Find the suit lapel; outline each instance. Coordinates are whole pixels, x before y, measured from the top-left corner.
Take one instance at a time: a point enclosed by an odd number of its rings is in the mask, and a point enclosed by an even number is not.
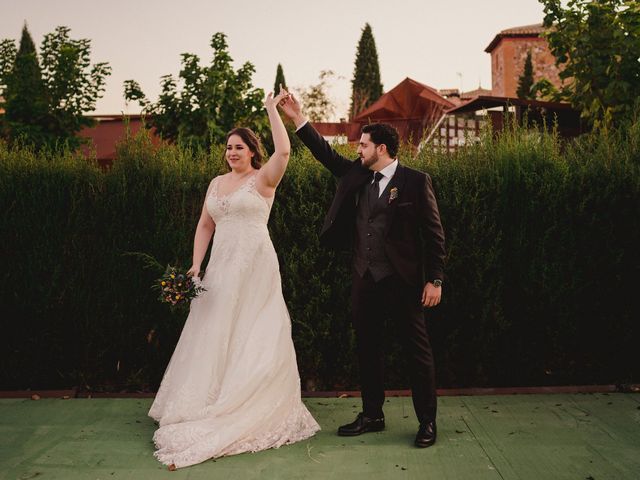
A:
[[[398,164],[396,171],[377,203],[378,208],[383,208],[385,207],[390,209],[389,214],[389,220],[386,226],[385,235],[386,236],[393,222],[397,208],[398,202],[397,196],[401,194],[405,185],[406,175],[406,170],[404,166],[399,163]],[[392,189],[396,189],[396,198],[390,201],[390,197]]]

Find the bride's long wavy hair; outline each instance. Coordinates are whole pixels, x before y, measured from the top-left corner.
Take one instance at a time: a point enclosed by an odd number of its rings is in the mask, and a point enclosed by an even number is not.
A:
[[[262,145],[260,140],[257,136],[251,129],[243,127],[237,127],[227,133],[225,141],[226,146],[231,135],[236,135],[240,136],[242,140],[249,148],[254,155],[251,160],[251,166],[255,169],[261,169],[263,158],[264,158]],[[231,170],[231,168],[226,160],[226,150],[222,157],[228,170]]]

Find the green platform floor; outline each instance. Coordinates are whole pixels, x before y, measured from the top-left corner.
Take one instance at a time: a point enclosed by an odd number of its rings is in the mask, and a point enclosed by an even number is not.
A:
[[[308,398],[305,402],[323,429],[313,439],[279,449],[228,457],[171,472],[154,460],[151,439],[155,425],[146,415],[151,399],[84,399],[0,400],[0,479],[174,479],[344,479],[551,479],[592,480],[640,479],[640,394],[558,394],[498,396],[441,397],[439,405],[439,433],[437,445],[427,449],[416,449],[412,444],[417,426],[409,398],[390,398],[385,407],[387,431],[348,438],[335,436],[337,426],[352,420],[359,407],[360,399]]]

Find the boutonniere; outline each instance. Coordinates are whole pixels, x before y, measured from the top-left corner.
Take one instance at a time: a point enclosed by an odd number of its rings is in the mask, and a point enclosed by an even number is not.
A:
[[[393,187],[390,191],[389,199],[388,202],[389,204],[398,197],[398,189],[397,187]]]

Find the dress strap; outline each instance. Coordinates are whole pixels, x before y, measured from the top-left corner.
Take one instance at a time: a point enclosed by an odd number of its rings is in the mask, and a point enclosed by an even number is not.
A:
[[[206,197],[212,196],[217,196],[218,177],[216,175],[211,181],[207,190],[207,194]]]
[[[250,177],[247,181],[247,188],[251,190],[255,190],[256,186],[256,182],[257,172],[252,174],[251,179]]]

